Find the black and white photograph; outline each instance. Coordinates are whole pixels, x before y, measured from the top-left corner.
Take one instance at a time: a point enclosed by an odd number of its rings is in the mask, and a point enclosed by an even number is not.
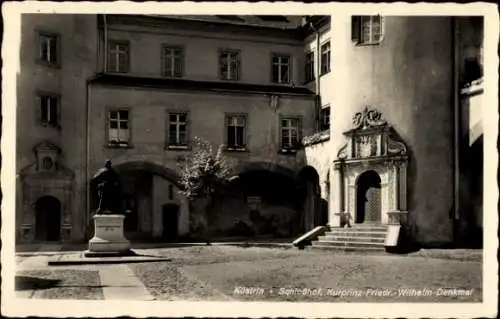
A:
[[[56,316],[133,316],[255,317],[274,316],[311,317],[370,317],[497,316],[498,187],[496,181],[498,158],[496,147],[498,120],[498,11],[496,5],[373,5],[277,3],[225,3],[226,8],[205,3],[158,5],[143,3],[9,3],[4,6],[2,117],[2,313],[7,315]]]

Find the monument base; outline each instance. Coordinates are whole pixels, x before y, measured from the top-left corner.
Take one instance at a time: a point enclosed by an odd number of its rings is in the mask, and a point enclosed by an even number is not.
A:
[[[94,257],[117,256],[132,255],[133,253],[130,249],[131,247],[130,242],[124,237],[123,224],[125,216],[117,214],[103,214],[93,216],[95,229],[93,238],[89,240],[88,250],[84,253],[86,257]]]

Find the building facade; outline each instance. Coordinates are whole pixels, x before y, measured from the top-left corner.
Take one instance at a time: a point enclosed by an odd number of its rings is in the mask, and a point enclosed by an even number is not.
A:
[[[480,168],[471,170],[468,163],[482,156],[480,115],[482,18],[424,17],[368,17],[219,16],[60,15],[32,15],[22,16],[21,70],[18,75],[17,194],[16,226],[19,241],[84,241],[92,234],[91,216],[96,205],[91,176],[110,158],[123,181],[127,212],[125,227],[127,238],[173,240],[192,235],[191,206],[179,193],[178,165],[190,147],[189,140],[198,135],[215,146],[222,145],[237,178],[226,194],[215,199],[215,214],[210,222],[212,233],[218,236],[254,236],[295,237],[321,225],[340,228],[348,215],[358,224],[368,222],[387,224],[394,210],[405,216],[411,239],[422,245],[440,245],[479,238],[482,221]],[[359,204],[359,196],[365,196],[368,203]]]

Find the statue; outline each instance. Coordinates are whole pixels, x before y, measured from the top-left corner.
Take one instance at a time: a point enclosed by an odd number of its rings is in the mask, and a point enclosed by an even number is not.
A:
[[[111,161],[106,159],[105,167],[101,169],[94,175],[93,179],[97,186],[97,191],[99,199],[99,205],[95,214],[123,214],[123,204],[121,190],[121,184],[119,179],[119,175],[115,172],[111,166]]]

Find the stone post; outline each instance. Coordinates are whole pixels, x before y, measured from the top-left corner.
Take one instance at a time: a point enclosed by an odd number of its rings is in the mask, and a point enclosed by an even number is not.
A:
[[[342,216],[344,211],[344,184],[343,177],[342,164],[336,163],[334,166],[332,177],[333,181],[331,191],[333,191],[332,198],[332,202],[335,204],[331,206],[331,210],[329,216],[329,225],[332,227],[340,227],[341,225]]]
[[[394,205],[393,210],[395,211],[399,211],[400,209],[400,198],[399,183],[400,185],[399,178],[399,169],[398,164],[396,161],[393,165],[393,178],[394,198]]]

